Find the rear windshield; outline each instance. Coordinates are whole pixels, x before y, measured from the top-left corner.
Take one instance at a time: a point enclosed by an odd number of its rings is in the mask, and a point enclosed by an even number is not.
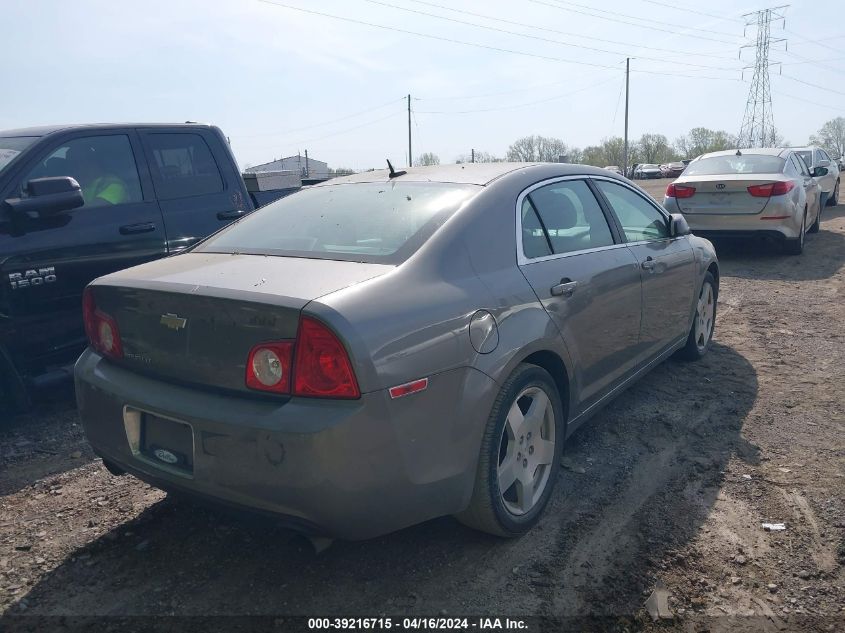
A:
[[[480,186],[437,183],[406,183],[393,182],[328,185],[305,189],[260,209],[199,245],[196,250],[202,252],[260,254],[396,264],[403,262],[470,198],[480,190]]]
[[[0,172],[18,155],[25,149],[38,139],[38,137],[0,137]]]
[[[739,156],[733,155],[703,158],[690,163],[684,171],[684,176],[707,175],[781,173],[785,164],[785,160],[777,156],[748,154]]]

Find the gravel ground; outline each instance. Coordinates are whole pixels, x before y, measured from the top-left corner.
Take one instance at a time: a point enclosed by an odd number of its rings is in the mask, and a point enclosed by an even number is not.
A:
[[[763,630],[845,631],[845,328],[845,205],[826,209],[820,234],[809,236],[804,256],[784,257],[763,244],[717,244],[723,269],[715,341],[711,352],[701,363],[666,362],[608,406],[568,442],[556,492],[541,525],[520,540],[504,541],[468,530],[447,517],[367,542],[338,542],[318,556],[308,541],[277,526],[269,519],[234,515],[179,503],[131,477],[112,477],[87,448],[68,392],[0,428],[0,628],[28,622],[26,616],[261,614],[265,615],[494,614],[572,617],[579,627],[606,630],[758,631]],[[673,620],[653,623],[644,606],[649,594],[664,585]],[[645,183],[659,198],[667,181]],[[783,531],[765,531],[762,523],[784,523]]]

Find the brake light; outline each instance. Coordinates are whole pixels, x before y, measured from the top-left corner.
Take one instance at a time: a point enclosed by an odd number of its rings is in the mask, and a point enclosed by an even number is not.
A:
[[[673,183],[668,185],[665,196],[669,197],[682,198],[689,198],[693,196],[696,190],[694,187],[679,185]]]
[[[793,181],[778,181],[778,182],[749,186],[747,190],[749,194],[755,197],[768,197],[785,194],[792,190],[795,186]]]
[[[343,345],[331,330],[321,322],[309,317],[301,317],[297,338],[294,364],[293,389],[294,395],[318,397],[343,398],[359,398],[360,394],[349,357]]]
[[[309,317],[301,317],[296,340],[262,343],[253,347],[249,354],[246,366],[246,386],[251,389],[277,393],[289,393],[296,396],[351,399],[360,398],[360,393],[349,357],[343,345],[333,332],[319,320]]]
[[[86,334],[92,347],[103,355],[114,358],[119,358],[123,356],[122,344],[118,327],[115,320],[96,306],[92,288],[90,286],[85,288],[83,295],[83,317]]]

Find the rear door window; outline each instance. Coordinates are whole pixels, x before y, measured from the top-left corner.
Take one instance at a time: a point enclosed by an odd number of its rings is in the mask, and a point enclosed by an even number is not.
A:
[[[38,163],[21,181],[21,189],[24,190],[29,180],[47,177],[72,177],[80,184],[85,202],[84,208],[136,203],[142,202],[142,190],[135,158],[128,136],[121,134],[83,137],[64,142]]]
[[[152,168],[154,184],[158,198],[162,200],[191,197],[222,192],[224,185],[219,168],[208,145],[201,135],[193,133],[152,133],[147,135],[147,143],[152,156]]]
[[[584,180],[568,180],[554,183],[531,191],[524,199],[522,213],[522,230],[523,252],[526,257],[533,258],[551,254],[561,254],[613,245],[614,241],[608,223],[593,193]]]

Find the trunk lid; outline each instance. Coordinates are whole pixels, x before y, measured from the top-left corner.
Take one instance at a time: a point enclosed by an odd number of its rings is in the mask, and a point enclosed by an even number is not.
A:
[[[784,174],[738,174],[690,176],[680,178],[673,183],[678,186],[695,187],[695,194],[689,198],[676,198],[676,203],[683,214],[714,214],[725,215],[760,214],[771,199],[767,197],[754,197],[748,191],[748,187],[784,180]]]
[[[388,272],[394,266],[329,260],[243,255],[188,253],[137,267],[102,278],[93,288],[97,306],[116,320],[125,356],[117,362],[135,371],[183,383],[245,392],[245,366],[250,349],[259,342],[294,339],[297,333],[300,311],[311,300]]]

